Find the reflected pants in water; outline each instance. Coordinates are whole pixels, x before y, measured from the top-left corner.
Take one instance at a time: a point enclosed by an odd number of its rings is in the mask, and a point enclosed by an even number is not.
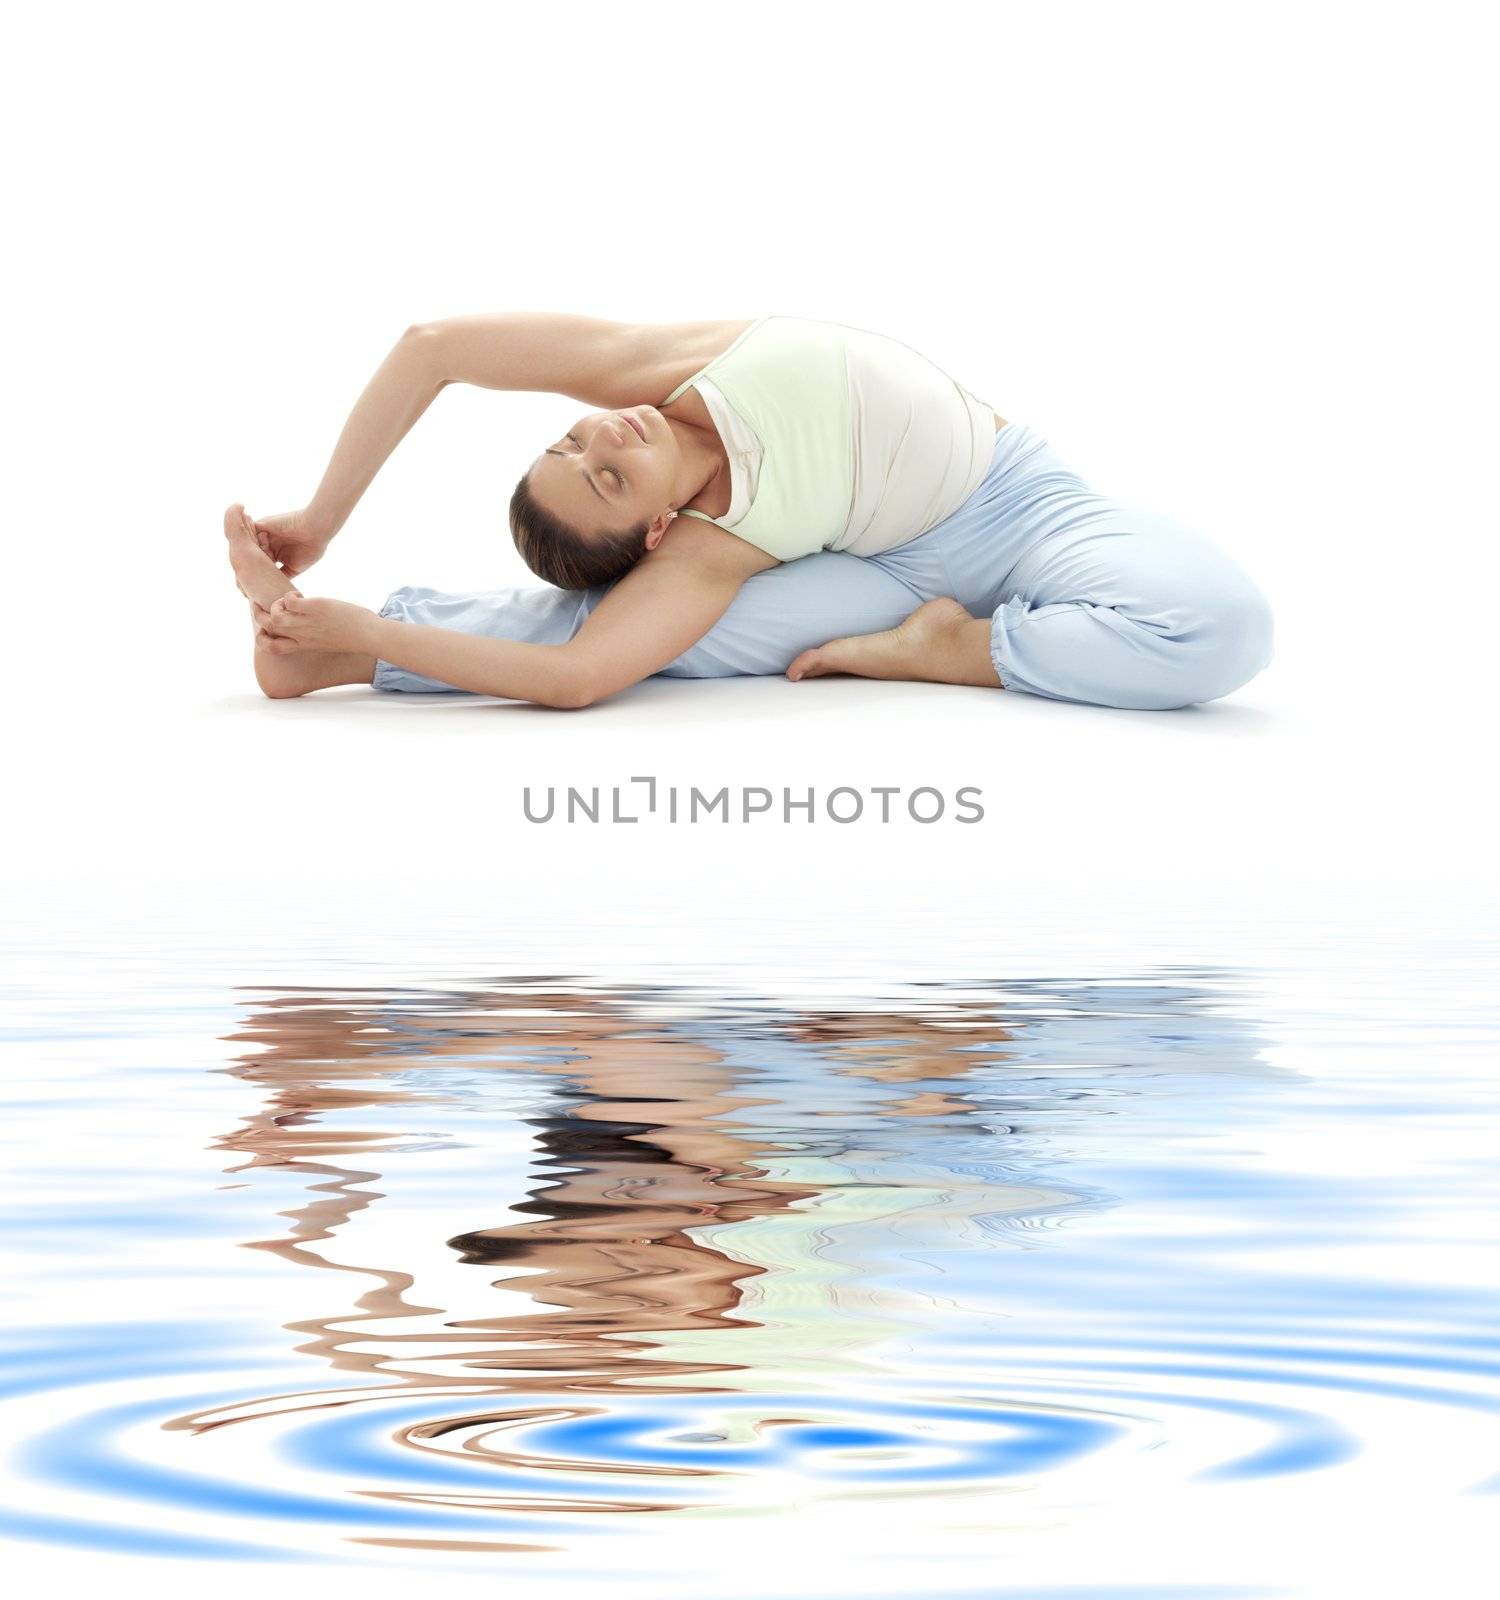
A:
[[[781,674],[801,651],[839,637],[889,629],[931,597],[953,596],[976,617],[990,617],[990,658],[1003,688],[1060,700],[1130,709],[1170,709],[1217,699],[1244,685],[1273,659],[1273,616],[1267,600],[1244,569],[1206,536],[1157,513],[1098,494],[1064,463],[1045,437],[1011,421],[997,434],[992,465],[978,488],[957,511],[908,544],[872,557],[823,550],[751,576],[714,628],[657,675],[694,678]],[[612,585],[588,589],[510,588],[466,596],[409,585],[393,592],[379,613],[386,618],[529,642],[560,645],[572,637]],[[373,681],[376,689],[412,692],[465,692],[378,660]]]

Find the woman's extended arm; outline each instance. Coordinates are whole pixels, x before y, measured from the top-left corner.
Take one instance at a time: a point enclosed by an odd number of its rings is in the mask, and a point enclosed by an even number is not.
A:
[[[319,559],[385,461],[444,386],[457,381],[493,388],[555,390],[606,408],[635,404],[655,381],[663,348],[683,331],[668,325],[656,328],[567,313],[511,312],[449,318],[412,325],[395,345],[356,402],[314,496],[304,509],[255,520],[256,536],[267,554],[293,576]]]
[[[607,593],[571,639],[562,645],[541,645],[377,618],[361,648],[399,667],[473,692],[527,700],[560,708],[582,708],[618,692],[670,664],[714,627],[750,575],[778,563],[742,540],[725,538],[722,530],[686,529],[645,557]]]
[[[708,632],[727,609],[748,577],[777,563],[776,559],[719,529],[694,524],[663,543],[610,589],[573,637],[562,645],[543,645],[397,621],[340,601],[290,594],[276,601],[267,614],[267,647],[277,654],[302,649],[360,652],[469,692],[526,700],[558,708],[581,708],[607,697],[667,666]]]
[[[343,428],[321,482],[303,514],[310,525],[331,538],[342,526],[383,463],[445,385],[433,359],[432,341],[425,325],[414,325],[397,341],[360,396]]]

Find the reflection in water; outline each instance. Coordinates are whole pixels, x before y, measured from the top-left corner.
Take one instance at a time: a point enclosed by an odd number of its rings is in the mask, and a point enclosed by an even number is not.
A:
[[[452,987],[240,989],[228,1081],[259,1103],[214,1140],[220,1225],[251,1254],[229,1268],[276,1273],[281,1349],[193,1351],[170,1334],[63,1339],[90,1374],[233,1373],[200,1395],[115,1396],[81,1427],[41,1428],[24,1458],[34,1478],[219,1519],[219,1538],[151,1546],[233,1556],[370,1547],[572,1559],[647,1511],[683,1530],[717,1517],[930,1504],[944,1527],[998,1536],[1017,1494],[1055,1485],[1068,1515],[1126,1492],[1356,1470],[1371,1441],[1356,1403],[1392,1402],[1494,1418],[1493,1299],[1430,1284],[1308,1278],[1273,1259],[1312,1217],[1351,1253],[1409,1207],[1394,1179],[1381,1190],[1254,1164],[1256,1131],[1319,1101],[1237,1001],[1245,975],[1203,967],[1126,980],[907,985],[898,996],[807,1001],[534,977]],[[135,1549],[127,1537],[36,1515],[11,1522],[21,1536]],[[11,1363],[32,1393],[57,1381],[59,1330]],[[1500,1488],[1496,1461],[1477,1458],[1459,1469],[1475,1494]],[[273,1234],[245,1240],[245,1225],[275,1214]]]
[[[220,1144],[250,1158],[230,1170],[281,1167],[308,1179],[313,1201],[291,1212],[289,1236],[255,1244],[300,1263],[375,1279],[355,1307],[290,1325],[333,1368],[384,1380],[376,1390],[302,1393],[207,1409],[167,1424],[196,1431],[371,1399],[388,1415],[396,1390],[433,1399],[441,1389],[508,1397],[395,1427],[396,1441],[459,1462],[493,1462],[516,1488],[471,1471],[463,1503],[507,1510],[677,1510],[706,1503],[704,1481],[795,1461],[827,1494],[884,1481],[888,1492],[1038,1469],[1097,1448],[1130,1423],[1105,1411],[1050,1402],[901,1403],[859,1351],[933,1322],[932,1295],[903,1295],[869,1274],[880,1239],[928,1240],[932,1249],[1039,1227],[1108,1199],[1036,1172],[1037,1144],[1071,1111],[1117,1112],[1123,1099],[1143,1098],[1174,1056],[1186,1056],[1205,1082],[1267,1075],[1247,1025],[1212,1013],[1191,985],[1157,983],[1145,989],[1035,984],[964,997],[935,990],[903,1010],[717,1009],[667,994],[604,994],[536,982],[441,994],[276,993],[254,1002],[233,1040],[252,1046],[233,1071],[266,1096],[264,1108]],[[414,1276],[393,1264],[348,1265],[315,1248],[380,1198],[380,1173],[342,1161],[414,1148],[395,1128],[332,1128],[330,1120],[442,1103],[480,1109],[489,1083],[504,1073],[520,1078],[532,1102],[518,1120],[534,1136],[528,1196],[502,1196],[446,1244],[515,1305],[479,1316],[413,1300]],[[400,1491],[402,1502],[453,1503],[447,1487]],[[703,1412],[681,1404],[686,1395],[728,1396]],[[581,1392],[611,1395],[609,1404],[558,1403]],[[637,1418],[648,1381],[667,1393]],[[851,1409],[847,1395],[863,1376],[873,1392]]]
[[[535,1135],[537,1182],[528,1199],[498,1195],[491,1205],[522,1220],[474,1227],[447,1242],[466,1265],[526,1267],[492,1281],[524,1287],[519,1313],[443,1321],[478,1334],[382,1333],[376,1351],[338,1331],[347,1314],[295,1328],[316,1335],[315,1349],[339,1368],[400,1377],[402,1345],[449,1343],[446,1354],[424,1354],[417,1378],[430,1387],[435,1375],[472,1386],[475,1372],[502,1366],[514,1374],[505,1387],[527,1388],[521,1373],[540,1372],[539,1388],[609,1388],[616,1373],[685,1372],[681,1363],[649,1363],[652,1331],[723,1324],[744,1265],[697,1244],[685,1230],[714,1217],[737,1222],[808,1196],[810,1189],[765,1179],[748,1147],[714,1121],[746,1104],[712,1046],[636,1021],[607,999],[524,992],[348,1002],[347,998],[278,997],[258,1008],[234,1038],[267,1047],[234,1071],[268,1094],[267,1108],[221,1144],[250,1155],[248,1166],[283,1166],[317,1178],[318,1200],[294,1213],[292,1237],[257,1244],[319,1267],[331,1264],[305,1246],[326,1237],[378,1196],[359,1186],[380,1181],[376,1172],[332,1166],[327,1157],[385,1150],[392,1133],[366,1130],[329,1137],[319,1115],[448,1098],[460,1105],[483,1097],[486,1075],[517,1071],[550,1101],[518,1118]],[[338,1267],[368,1273],[382,1284],[357,1302],[368,1319],[429,1318],[441,1309],[406,1302],[413,1278],[398,1269]],[[425,1088],[402,1087],[419,1074]],[[538,1305],[563,1309],[539,1316]]]

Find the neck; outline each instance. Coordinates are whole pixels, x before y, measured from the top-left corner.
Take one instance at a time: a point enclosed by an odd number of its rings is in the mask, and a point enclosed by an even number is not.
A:
[[[688,505],[702,495],[727,469],[727,457],[717,430],[702,428],[679,419],[667,417],[682,456],[678,483],[674,486],[673,507]]]

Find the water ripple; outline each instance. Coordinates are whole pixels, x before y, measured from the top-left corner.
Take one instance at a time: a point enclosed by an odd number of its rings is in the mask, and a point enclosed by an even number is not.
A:
[[[544,1557],[576,1576],[637,1526],[669,1527],[682,1561],[743,1527],[768,1531],[811,1506],[855,1537],[867,1594],[900,1581],[902,1542],[925,1526],[949,1553],[1088,1519],[1108,1505],[1157,1505],[1286,1481],[1305,1497],[1409,1474],[1412,1493],[1483,1499],[1500,1491],[1500,1285],[1476,1268],[1498,1233],[1494,1097],[1467,1094],[1488,1035],[1456,1017],[1423,1037],[1425,1074],[1392,1074],[1374,1096],[1334,1031],[1276,1017],[1248,974],[1207,968],[1105,983],[1039,978],[807,1001],[537,978],[476,985],[250,988],[162,1013],[211,1063],[144,1075],[96,1127],[102,1101],[77,1100],[74,1173],[24,1156],[28,1125],[55,1148],[71,1113],[48,1070],[14,1077],[17,1170],[1,1200],[21,1277],[48,1320],[13,1319],[0,1370],[13,1484],[0,1527],[21,1541],[198,1559],[355,1561],[403,1551],[519,1562]],[[110,1074],[109,1043],[150,1038],[151,1006],[139,1003],[115,1031],[33,1017],[23,1043],[71,1042],[76,1085]],[[1253,1585],[1180,1586],[1165,1578],[1025,1591],[1098,1596],[1266,1593]]]

